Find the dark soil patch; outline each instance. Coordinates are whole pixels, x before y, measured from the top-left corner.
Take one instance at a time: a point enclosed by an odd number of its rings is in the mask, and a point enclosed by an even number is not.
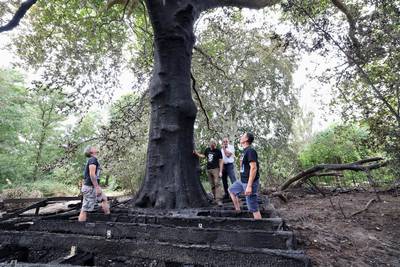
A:
[[[283,204],[276,198],[273,202],[281,216],[295,233],[299,244],[299,249],[305,250],[307,255],[312,258],[313,266],[400,266],[400,197],[396,197],[389,194],[381,195],[382,202],[376,202],[366,211],[354,216],[349,216],[359,210],[363,209],[370,199],[375,198],[375,194],[367,193],[348,193],[330,197],[318,195],[305,194],[291,198],[287,204]]]

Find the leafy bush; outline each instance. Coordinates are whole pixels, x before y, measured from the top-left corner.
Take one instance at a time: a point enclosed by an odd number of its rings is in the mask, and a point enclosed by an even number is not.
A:
[[[14,184],[8,185],[4,187],[1,193],[1,198],[35,198],[55,196],[73,196],[79,194],[79,188],[67,185],[61,182],[47,179],[43,179],[27,184]]]
[[[361,127],[354,125],[337,125],[331,127],[324,131],[317,134],[307,146],[300,152],[299,157],[302,168],[308,168],[317,164],[326,163],[341,164],[351,162],[376,155],[368,146],[369,130],[365,127]]]
[[[335,164],[339,164],[348,163],[375,156],[380,156],[382,152],[371,149],[369,143],[370,137],[368,128],[355,125],[334,125],[326,130],[318,133],[304,149],[299,154],[299,159],[302,169],[306,169],[318,164],[328,163]],[[367,182],[365,173],[357,173],[350,171],[346,171],[343,178],[340,180],[346,185],[352,184],[355,185],[366,184]],[[391,179],[392,175],[386,170],[375,170],[375,176],[381,181]],[[318,178],[313,178],[316,182],[328,184],[334,183],[334,177],[320,177]]]

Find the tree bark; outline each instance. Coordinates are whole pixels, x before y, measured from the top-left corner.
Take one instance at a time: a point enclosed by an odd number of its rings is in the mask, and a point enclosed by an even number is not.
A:
[[[194,149],[193,128],[196,116],[197,110],[191,95],[191,65],[192,51],[195,41],[193,26],[200,13],[196,6],[189,0],[183,1],[171,0],[165,1],[165,6],[162,1],[147,0],[146,3],[154,31],[155,52],[154,59],[155,64],[150,85],[151,115],[149,141],[147,154],[146,173],[142,186],[135,198],[135,205],[142,207],[151,207],[168,209],[198,207],[208,205],[208,200],[199,178],[200,171],[198,159],[192,153]]]

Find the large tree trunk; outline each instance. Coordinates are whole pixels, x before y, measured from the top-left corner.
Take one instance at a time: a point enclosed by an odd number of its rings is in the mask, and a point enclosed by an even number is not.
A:
[[[171,208],[184,208],[204,206],[208,204],[205,192],[199,179],[200,172],[198,159],[192,153],[194,147],[193,128],[197,110],[191,95],[190,77],[192,52],[195,40],[193,30],[193,25],[200,12],[189,0],[171,0],[165,1],[165,6],[161,0],[147,0],[146,2],[154,30],[155,52],[153,76],[150,84],[151,114],[150,130],[147,157],[146,174],[141,188],[135,199],[135,204],[140,207]]]

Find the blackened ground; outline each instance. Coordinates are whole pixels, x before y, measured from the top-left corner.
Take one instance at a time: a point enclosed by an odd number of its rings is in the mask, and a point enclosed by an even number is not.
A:
[[[294,232],[298,241],[299,249],[305,250],[306,254],[311,258],[314,266],[400,266],[400,198],[390,194],[381,195],[382,202],[376,202],[366,211],[354,216],[349,216],[353,213],[364,208],[367,202],[376,196],[373,193],[352,193],[340,194],[331,198],[318,195],[303,194],[294,196],[286,205],[274,198],[273,203],[282,217]]]

